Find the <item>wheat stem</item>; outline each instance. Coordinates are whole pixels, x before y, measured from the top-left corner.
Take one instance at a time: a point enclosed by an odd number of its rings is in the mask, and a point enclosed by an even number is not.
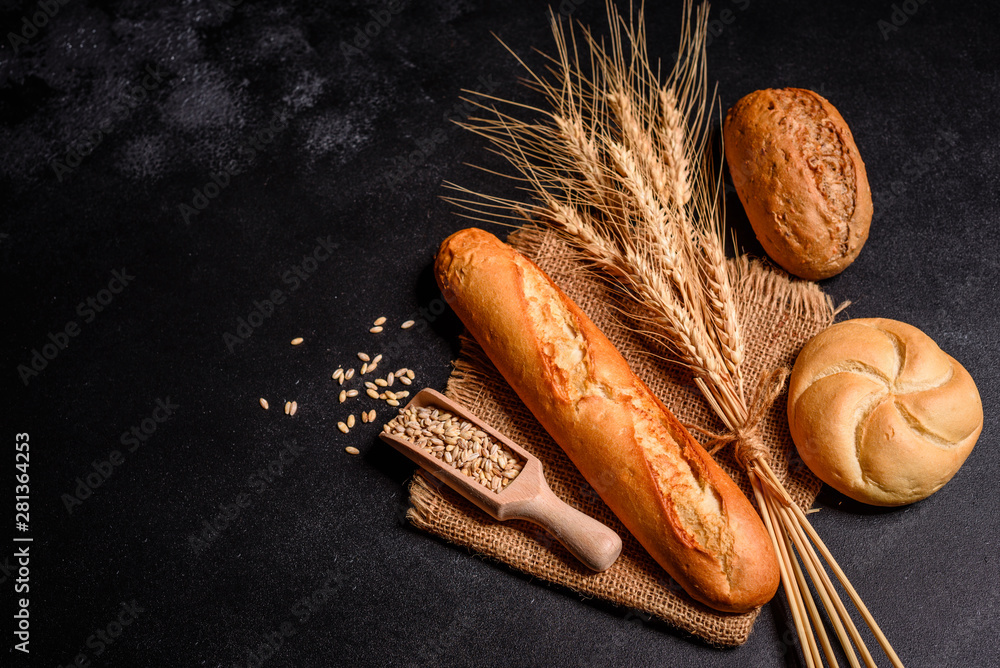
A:
[[[748,442],[767,406],[758,405],[768,393],[758,388],[750,406],[744,389],[745,340],[737,307],[734,271],[725,256],[720,170],[713,167],[709,123],[718,100],[708,85],[705,50],[709,14],[704,2],[695,12],[691,0],[685,2],[678,60],[664,82],[648,63],[643,16],[624,18],[608,2],[609,46],[583,27],[578,36],[552,13],[556,55],[548,58],[545,77],[529,69],[528,86],[544,97],[548,107],[512,103],[484,94],[476,104],[483,113],[459,124],[483,137],[513,167],[515,184],[534,199],[531,203],[484,195],[475,203],[476,193],[449,184],[462,195],[449,199],[465,210],[492,221],[521,217],[545,222],[561,234],[616,286],[625,300],[642,308],[635,318],[642,331],[665,346],[693,374],[695,384],[727,429]],[[776,554],[789,607],[808,666],[837,662],[806,576],[812,583],[852,666],[859,666],[851,645],[856,645],[866,665],[874,663],[820,559],[820,554],[842,585],[895,667],[902,665],[853,587],[770,467],[766,451],[738,443],[756,501]]]

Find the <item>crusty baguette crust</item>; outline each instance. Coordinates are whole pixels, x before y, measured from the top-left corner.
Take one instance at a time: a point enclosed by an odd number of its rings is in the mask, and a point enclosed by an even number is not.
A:
[[[448,302],[514,390],[618,517],[646,549],[693,598],[717,610],[744,613],[770,600],[779,585],[779,572],[772,545],[759,516],[736,485],[632,371],[623,357],[582,311],[532,262],[489,233],[473,228],[457,232],[442,243],[434,272]]]

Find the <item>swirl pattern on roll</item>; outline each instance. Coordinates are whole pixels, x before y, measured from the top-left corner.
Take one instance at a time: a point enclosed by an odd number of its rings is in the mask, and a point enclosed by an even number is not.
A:
[[[974,447],[983,426],[983,407],[976,384],[963,366],[939,347],[929,336],[909,324],[887,319],[857,319],[837,323],[809,341],[798,357],[790,380],[788,406],[790,429],[798,451],[805,464],[825,482],[853,499],[876,505],[892,506],[915,502],[937,491],[954,476]]]

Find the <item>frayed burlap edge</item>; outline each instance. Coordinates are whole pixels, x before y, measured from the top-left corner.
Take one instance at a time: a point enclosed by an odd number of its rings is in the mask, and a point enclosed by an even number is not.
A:
[[[692,600],[643,550],[522,404],[472,338],[463,335],[461,352],[447,385],[446,393],[541,459],[549,485],[560,498],[613,528],[623,539],[622,557],[605,573],[592,573],[577,562],[563,547],[539,527],[523,521],[497,522],[420,470],[411,482],[408,517],[414,526],[506,564],[515,569],[565,587],[587,597],[595,597],[659,618],[716,646],[737,646],[748,639],[759,610],[739,615],[719,613]],[[718,432],[722,428],[685,370],[664,359],[664,351],[632,330],[627,313],[611,288],[586,268],[586,263],[553,231],[531,226],[513,232],[507,242],[538,264],[583,309],[624,355],[633,369],[683,422]],[[745,378],[751,390],[756,378],[777,366],[791,366],[802,344],[831,323],[836,311],[829,296],[812,283],[794,280],[758,261],[741,258],[730,263],[746,346]],[[771,451],[772,466],[796,503],[807,510],[822,486],[797,457],[788,432],[784,396],[776,402],[762,422],[762,434]],[[748,480],[727,451],[717,455],[717,460],[752,499]]]

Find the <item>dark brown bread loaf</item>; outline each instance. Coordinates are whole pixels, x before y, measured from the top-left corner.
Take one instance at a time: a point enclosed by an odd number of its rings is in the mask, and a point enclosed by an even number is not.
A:
[[[847,124],[836,109],[823,97],[809,90],[788,88],[755,91],[738,101],[728,112],[724,126],[725,155],[736,190],[759,240],[770,257],[790,273],[812,280],[827,278],[840,272],[856,258],[867,239],[873,211],[871,194],[864,165]]]

